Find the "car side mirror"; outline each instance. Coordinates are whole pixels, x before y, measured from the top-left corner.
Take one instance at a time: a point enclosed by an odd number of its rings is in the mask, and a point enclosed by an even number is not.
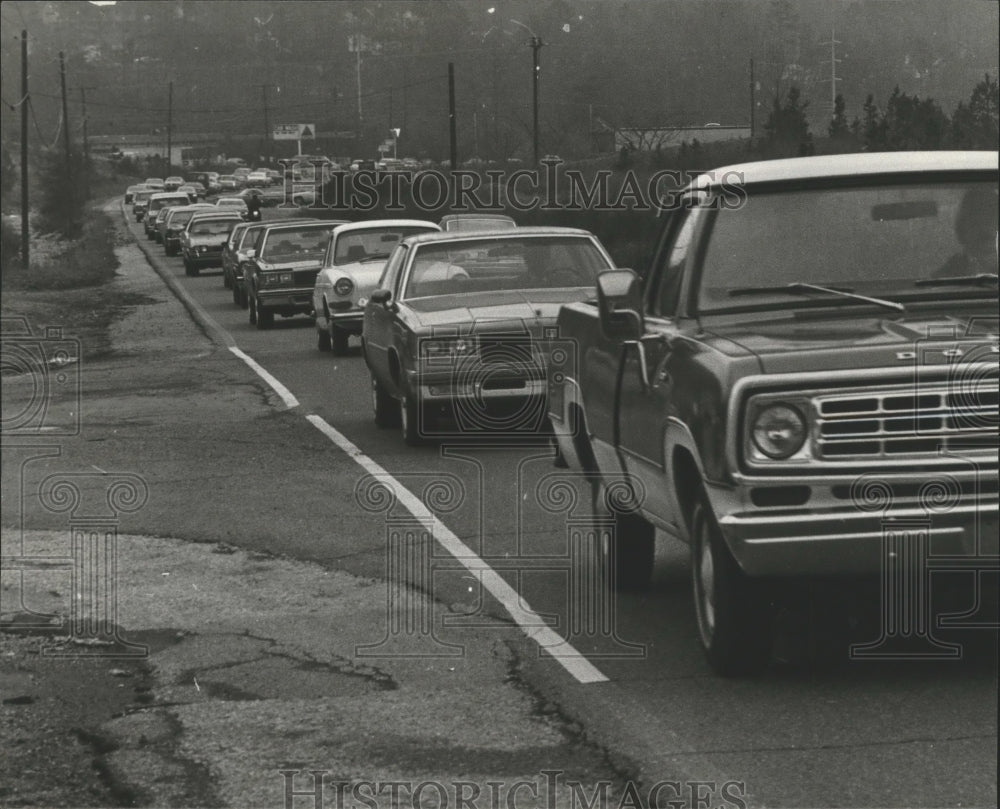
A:
[[[248,260],[255,258],[256,252],[254,248],[250,248],[245,251],[245,259]]]
[[[391,298],[391,292],[389,289],[379,288],[372,292],[369,299],[372,303],[383,306],[387,306]]]
[[[626,340],[638,340],[645,331],[642,313],[642,303],[641,282],[637,274],[631,269],[617,269],[600,273],[597,278],[597,294],[600,326],[605,337]]]

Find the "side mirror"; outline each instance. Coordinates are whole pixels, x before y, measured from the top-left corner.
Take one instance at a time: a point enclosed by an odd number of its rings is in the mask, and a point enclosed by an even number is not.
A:
[[[369,298],[370,302],[378,305],[385,306],[388,304],[391,298],[391,291],[380,287],[372,292]]]
[[[245,260],[250,260],[256,257],[256,252],[254,248],[250,248],[244,251]]]
[[[602,331],[606,337],[624,340],[638,340],[644,333],[644,322],[642,314],[642,304],[641,281],[632,269],[617,269],[600,273],[597,278],[597,289],[599,316]]]

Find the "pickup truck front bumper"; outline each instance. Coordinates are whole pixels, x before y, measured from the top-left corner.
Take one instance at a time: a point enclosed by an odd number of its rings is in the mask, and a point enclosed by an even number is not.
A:
[[[772,481],[738,481],[736,486],[707,485],[707,492],[724,538],[742,569],[750,576],[857,575],[881,573],[892,554],[899,554],[900,541],[905,548],[924,547],[927,554],[945,567],[972,569],[998,569],[998,526],[997,471],[929,472],[918,478],[912,474],[880,475],[867,490],[856,485],[859,478],[836,477],[789,480],[785,489],[807,490],[807,501],[797,507],[761,507],[760,498],[783,486]]]

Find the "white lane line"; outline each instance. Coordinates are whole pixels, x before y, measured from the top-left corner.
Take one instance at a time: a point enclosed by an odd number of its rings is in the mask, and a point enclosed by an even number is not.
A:
[[[230,346],[229,349],[232,353],[241,359],[259,376],[269,385],[282,400],[286,407],[290,409],[298,406],[299,402],[287,387],[286,387],[275,377],[252,358],[236,346]]]
[[[525,634],[536,642],[581,683],[607,682],[608,678],[583,655],[544,623],[542,619],[526,603],[516,590],[454,534],[426,507],[422,501],[342,434],[318,415],[306,415],[307,420],[370,474],[391,489],[397,501],[407,509],[434,537],[438,542],[468,570],[479,577],[484,587],[507,611]]]

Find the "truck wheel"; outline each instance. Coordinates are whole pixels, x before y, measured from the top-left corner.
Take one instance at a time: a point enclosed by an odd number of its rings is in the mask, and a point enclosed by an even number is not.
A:
[[[763,670],[769,661],[772,635],[770,610],[759,583],[748,578],[741,570],[725,544],[706,496],[703,492],[693,508],[690,525],[691,570],[696,621],[702,646],[710,666],[719,674],[726,676],[749,675]]]
[[[375,425],[381,428],[398,426],[400,412],[397,404],[373,375],[372,380],[372,401]]]
[[[621,480],[607,487],[603,482],[594,485],[594,518],[603,523],[602,528],[614,530],[599,530],[597,534],[603,538],[600,554],[605,579],[618,591],[629,591],[640,590],[648,587],[652,575],[655,547],[655,528],[637,511],[633,510],[632,493],[625,480]]]
[[[334,355],[339,356],[346,356],[349,352],[349,333],[337,327],[330,323],[328,327],[328,334]]]
[[[408,392],[404,392],[399,401],[398,407],[399,411],[399,421],[404,442],[409,446],[420,446],[423,442],[423,437],[421,433],[420,412],[420,406],[417,398]]]

